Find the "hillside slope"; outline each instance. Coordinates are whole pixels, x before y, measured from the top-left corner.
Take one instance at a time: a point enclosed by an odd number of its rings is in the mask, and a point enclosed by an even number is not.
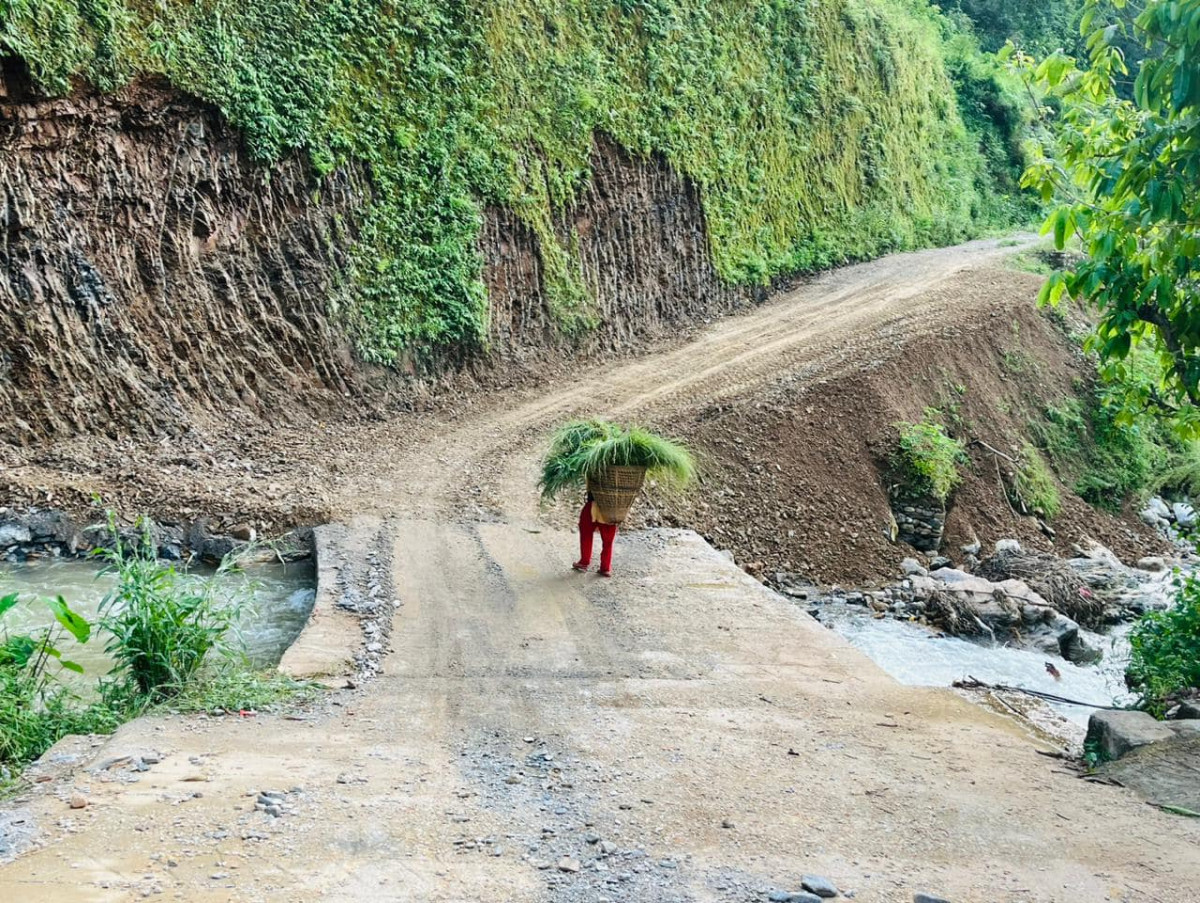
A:
[[[200,406],[270,414],[272,396],[315,388],[338,398],[363,375],[349,355],[419,373],[489,354],[521,364],[529,349],[611,349],[675,324],[744,304],[773,279],[899,248],[953,241],[1016,219],[1023,207],[1013,188],[1023,114],[995,69],[921,0],[827,0],[806,4],[720,0],[523,0],[475,3],[260,0],[158,3],[9,0],[0,4],[0,46],[7,52],[0,101],[0,139],[8,184],[0,259],[0,326],[8,346],[0,402],[23,423],[21,437],[131,425],[159,430],[210,390],[187,372],[210,368],[203,333],[273,349],[280,321],[292,323],[284,354],[243,363],[225,346],[215,395]],[[58,412],[45,393],[72,394],[76,374],[93,370],[127,387],[116,394],[153,401],[83,416]],[[77,360],[39,351],[38,331],[79,336]],[[158,317],[169,337],[148,349],[145,324]],[[111,303],[80,302],[78,284]]]

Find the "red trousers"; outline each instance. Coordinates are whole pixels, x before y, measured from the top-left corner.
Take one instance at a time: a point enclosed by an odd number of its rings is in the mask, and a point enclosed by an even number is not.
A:
[[[602,542],[601,560],[600,569],[605,572],[611,571],[613,548],[618,528],[616,524],[604,524],[596,522],[592,516],[592,502],[588,501],[584,505],[579,517],[580,549],[580,558],[579,565],[583,567],[590,565],[592,557],[594,534],[596,530],[600,531]]]

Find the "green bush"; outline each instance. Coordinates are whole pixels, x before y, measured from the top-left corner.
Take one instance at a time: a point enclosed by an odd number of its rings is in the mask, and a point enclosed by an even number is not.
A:
[[[237,621],[238,607],[235,600],[220,596],[214,580],[193,577],[157,560],[149,522],[144,520],[141,541],[128,547],[113,527],[113,546],[99,553],[108,561],[108,571],[117,575],[117,585],[100,603],[100,626],[110,635],[106,649],[115,662],[114,676],[131,696],[156,701],[177,695],[193,680],[211,654],[228,654],[226,636]]]
[[[1200,578],[1189,576],[1180,581],[1173,609],[1162,612],[1147,612],[1135,624],[1130,634],[1131,659],[1125,677],[1130,687],[1141,694],[1140,706],[1161,717],[1173,697],[1200,689]]]
[[[66,734],[110,730],[118,722],[104,706],[82,705],[60,679],[61,670],[83,673],[79,665],[63,657],[58,645],[66,634],[85,644],[91,637],[91,626],[59,597],[52,600],[43,600],[50,608],[56,620],[56,627],[31,634],[0,633],[0,784],[11,778],[10,769],[34,760]],[[18,595],[12,594],[0,598],[0,619],[18,603]]]
[[[1047,518],[1053,518],[1061,512],[1061,499],[1056,481],[1041,454],[1030,444],[1026,443],[1021,449],[1012,489],[1015,503],[1027,513],[1035,513]]]
[[[1135,350],[1120,373],[1114,373],[1117,382],[1101,382],[1082,397],[1047,406],[1042,417],[1029,425],[1037,446],[1045,452],[1058,475],[1089,503],[1116,513],[1131,499],[1139,499],[1153,492],[1192,494],[1200,489],[1200,441],[1183,439],[1172,429],[1172,423],[1148,410],[1135,417],[1122,402],[1131,390],[1146,391],[1145,382],[1152,378],[1151,361],[1146,353]]]
[[[962,479],[959,467],[967,461],[964,443],[947,435],[937,410],[927,409],[925,417],[920,423],[901,422],[896,424],[898,432],[898,446],[892,460],[902,485],[907,492],[932,497],[942,502],[946,501]]]
[[[295,681],[277,673],[260,673],[247,669],[244,659],[232,651],[226,641],[241,608],[237,599],[219,596],[215,581],[181,573],[155,559],[149,521],[143,521],[141,540],[131,546],[124,543],[110,514],[113,546],[102,553],[119,584],[102,600],[98,628],[109,633],[106,648],[117,667],[98,683],[99,700],[85,703],[60,678],[62,669],[82,674],[82,667],[64,657],[57,644],[68,633],[80,644],[95,640],[94,628],[61,598],[43,600],[55,617],[56,627],[32,635],[0,633],[0,785],[12,778],[12,770],[37,758],[60,738],[71,733],[105,733],[156,705],[168,705],[175,711],[260,709],[310,699],[319,691],[313,684]],[[0,596],[0,619],[18,603],[17,595]]]

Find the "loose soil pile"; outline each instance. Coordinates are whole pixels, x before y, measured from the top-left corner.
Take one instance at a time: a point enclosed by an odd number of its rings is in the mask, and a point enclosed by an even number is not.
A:
[[[989,285],[964,280],[953,290],[987,295],[991,303],[981,310],[964,305],[963,313],[917,341],[897,340],[887,354],[860,360],[851,375],[813,379],[809,373],[782,373],[772,386],[677,417],[671,425],[677,434],[689,436],[708,454],[706,491],[662,516],[663,523],[693,526],[719,547],[731,549],[752,573],[798,572],[817,582],[865,582],[897,573],[897,564],[914,550],[893,541],[888,489],[889,459],[895,446],[897,421],[920,422],[927,408],[938,408],[949,433],[968,442],[976,439],[1015,458],[1029,436],[1029,422],[1043,417],[1046,406],[1076,397],[1092,382],[1094,370],[1059,324],[1038,312],[1032,304],[1040,280],[1027,274],[989,272]],[[1128,560],[1160,546],[1162,540],[1130,511],[1120,518],[1095,509],[1062,485],[1063,509],[1045,531],[1038,518],[1016,514],[1008,499],[1000,469],[1007,463],[980,445],[972,445],[962,484],[951,499],[942,551],[958,561],[962,546],[982,542],[985,555],[997,539],[1014,537],[1033,550],[1069,552],[1072,544],[1092,537]]]

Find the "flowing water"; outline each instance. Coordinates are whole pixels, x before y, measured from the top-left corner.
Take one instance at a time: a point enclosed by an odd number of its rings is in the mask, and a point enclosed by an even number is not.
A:
[[[1001,643],[979,642],[940,635],[918,624],[890,618],[875,619],[864,608],[833,602],[821,606],[817,617],[824,624],[839,633],[902,684],[921,686],[950,686],[956,680],[972,677],[985,682],[1032,689],[1100,706],[1120,705],[1133,700],[1124,685],[1123,675],[1129,656],[1128,625],[1123,625],[1107,635],[1083,633],[1090,645],[1105,652],[1102,660],[1096,665],[1076,665],[1040,651],[1017,648]],[[1071,721],[1085,724],[1094,707],[1054,704],[1054,708]],[[1044,666],[1050,661],[1061,675],[1057,680]]]
[[[249,564],[240,571],[219,575],[221,595],[232,599],[242,606],[234,638],[256,668],[274,667],[308,620],[315,600],[315,574],[311,560],[286,564],[279,562]],[[94,623],[100,602],[114,585],[114,576],[100,573],[95,562],[76,559],[48,559],[0,568],[0,597],[16,592],[22,596],[18,605],[4,616],[0,631],[15,634],[37,631],[53,623],[53,617],[41,599],[61,595],[73,609]],[[110,671],[112,662],[104,652],[105,636],[95,636],[82,647],[67,636],[59,645],[65,657],[79,663],[86,670],[82,679],[90,683]],[[194,568],[191,573],[209,577],[213,572]]]

